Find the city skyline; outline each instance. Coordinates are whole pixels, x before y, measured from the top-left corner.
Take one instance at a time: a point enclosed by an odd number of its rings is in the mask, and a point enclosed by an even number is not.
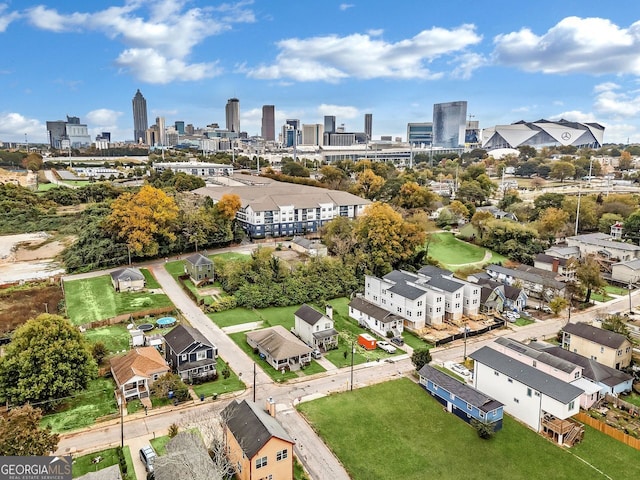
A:
[[[0,36],[8,47],[0,68],[0,84],[5,95],[0,112],[0,141],[47,143],[46,122],[77,116],[88,126],[91,137],[110,131],[113,141],[135,140],[131,101],[139,88],[147,102],[149,119],[164,117],[168,126],[179,120],[197,127],[226,123],[225,108],[228,98],[240,99],[240,127],[250,135],[261,135],[263,105],[275,105],[275,129],[278,133],[287,118],[299,118],[301,124],[322,124],[325,116],[335,116],[337,126],[344,124],[346,131],[362,132],[365,113],[373,114],[372,138],[384,135],[406,139],[407,123],[432,122],[433,104],[462,100],[468,101],[467,114],[484,127],[543,118],[602,123],[606,127],[605,142],[640,142],[640,5],[629,0],[617,2],[614,9],[596,1],[536,2],[526,6],[493,1],[473,9],[460,0],[433,6],[402,0],[390,6],[381,2],[324,2],[322,8],[301,1],[283,8],[276,2],[261,0],[211,4],[203,0],[177,1],[116,0],[71,6],[61,0],[46,0],[42,3],[28,1],[0,3]]]

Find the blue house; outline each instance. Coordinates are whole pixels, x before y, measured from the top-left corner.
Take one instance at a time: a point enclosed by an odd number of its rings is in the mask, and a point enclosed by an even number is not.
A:
[[[419,383],[437,400],[449,411],[468,423],[473,419],[486,423],[494,425],[494,432],[502,429],[503,409],[503,404],[491,398],[477,390],[430,366],[425,364],[419,371]]]

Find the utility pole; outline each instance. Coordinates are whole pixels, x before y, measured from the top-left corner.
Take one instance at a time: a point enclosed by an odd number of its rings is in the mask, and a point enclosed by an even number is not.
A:
[[[581,184],[579,184],[578,200],[577,205],[576,214],[575,231],[574,235],[578,236],[579,216],[580,211],[581,191]]]
[[[124,440],[123,421],[124,401],[123,397],[121,396],[119,397],[120,413],[120,417],[121,437],[121,448],[124,448]]]
[[[354,360],[355,346],[355,342],[356,341],[352,340],[351,351],[351,363],[350,382],[350,391],[354,390],[353,389],[353,374]]]
[[[255,404],[256,400],[256,364],[254,361],[253,370],[253,401]]]

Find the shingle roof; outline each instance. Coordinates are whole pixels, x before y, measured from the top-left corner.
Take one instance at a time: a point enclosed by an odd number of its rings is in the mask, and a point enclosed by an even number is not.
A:
[[[187,432],[181,432],[169,441],[166,446],[166,454],[156,457],[153,464],[154,468],[154,480],[174,480],[178,479],[191,480],[207,480],[215,477],[215,471],[213,461],[209,455],[201,437],[198,433],[186,431]]]
[[[388,291],[409,299],[414,300],[426,294],[426,290],[419,288],[413,286],[403,282],[399,282],[394,285],[388,288]]]
[[[276,360],[281,360],[310,353],[312,349],[302,342],[282,326],[277,325],[265,329],[248,332],[246,335],[248,339],[260,346],[260,348],[266,351]]]
[[[118,464],[116,464],[94,472],[90,472],[76,478],[76,480],[122,480],[120,469]]]
[[[419,279],[418,275],[404,271],[400,270],[393,270],[387,274],[382,278],[387,281],[396,282],[414,282]]]
[[[567,237],[567,240],[572,240],[581,243],[593,245],[605,248],[612,248],[629,251],[640,251],[640,246],[633,244],[616,241],[610,235],[602,233],[589,233],[591,234],[586,234],[569,237]]]
[[[565,404],[566,404],[580,396],[583,392],[582,390],[503,354],[489,347],[485,346],[469,355],[472,359],[493,369],[515,380]]]
[[[389,323],[398,320],[402,321],[402,318],[385,310],[382,308],[360,297],[354,297],[349,304],[349,307],[351,307],[358,311],[362,312],[383,323]]]
[[[555,261],[561,266],[567,265],[568,259],[561,257],[555,257],[544,253],[540,253],[535,256],[535,261],[552,265]]]
[[[431,381],[449,392],[454,394],[461,399],[485,412],[489,412],[498,408],[504,404],[465,384],[446,374],[428,365],[424,365],[419,371],[419,375]]]
[[[546,344],[539,342],[532,342],[530,346],[580,366],[583,368],[582,376],[596,382],[613,387],[631,380],[633,377],[621,371],[600,363],[595,360],[592,360],[586,357],[554,345]]]
[[[205,346],[215,348],[215,346],[199,331],[185,324],[180,324],[165,335],[165,343],[170,346],[173,351],[177,354],[179,354],[184,351],[191,345],[196,342],[198,342]]]
[[[552,355],[544,351],[537,350],[516,340],[504,337],[498,337],[495,341],[495,343],[506,347],[514,351],[553,367],[566,373],[571,373],[579,366],[574,363],[570,362]]]
[[[153,347],[139,347],[131,350],[124,355],[119,357],[114,357],[110,359],[110,364],[114,379],[119,386],[123,385],[135,376],[150,377],[152,374],[164,371],[169,372],[169,367],[158,351]]]
[[[487,271],[492,271],[501,274],[510,276],[557,289],[561,290],[565,288],[565,284],[562,282],[549,277],[548,272],[538,269],[533,270],[534,267],[530,267],[526,270],[514,269],[507,268],[493,264],[486,267]]]
[[[568,333],[591,341],[599,345],[606,346],[610,348],[617,349],[628,342],[627,338],[623,335],[600,328],[595,327],[588,324],[580,322],[581,323],[568,323],[561,329]]]
[[[435,287],[450,293],[455,292],[462,288],[463,288],[464,284],[451,280],[447,279],[443,277],[433,277],[429,280],[428,285]]]
[[[453,276],[453,272],[431,265],[426,265],[419,269],[418,272],[419,274],[431,277],[438,276],[450,277]]]
[[[319,320],[323,318],[324,315],[313,308],[306,304],[304,304],[293,314],[312,326],[316,324]]]
[[[208,265],[212,265],[213,261],[207,257],[199,253],[195,253],[191,255],[190,255],[185,258],[185,262],[186,261],[195,266]]]
[[[640,259],[635,259],[635,260],[619,262],[618,262],[612,265],[617,266],[623,266],[630,269],[635,271],[640,270]]]
[[[522,292],[522,289],[512,286],[500,283],[494,280],[482,278],[478,280],[478,284],[482,285],[484,287],[488,287],[492,291],[497,288],[501,289],[504,294],[505,298],[516,301]]]
[[[144,276],[138,268],[132,267],[121,269],[113,271],[110,275],[113,280],[124,281],[135,281],[144,280]]]
[[[272,437],[275,437],[290,443],[294,444],[293,440],[287,433],[277,420],[258,407],[255,403],[244,400],[241,402],[236,401],[231,403],[222,411],[222,416],[225,420],[227,426],[247,457],[251,459],[267,444]]]

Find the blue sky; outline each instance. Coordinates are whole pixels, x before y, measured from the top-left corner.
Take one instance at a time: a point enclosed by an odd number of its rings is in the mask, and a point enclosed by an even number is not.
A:
[[[605,142],[640,142],[640,3],[636,0],[600,1],[434,1],[398,0],[391,2],[374,0],[322,1],[249,0],[232,3],[197,0],[94,0],[81,2],[69,0],[0,0],[0,140],[39,142],[47,140],[45,122],[75,115],[88,125],[92,135],[109,130],[116,141],[133,139],[131,100],[138,87],[147,99],[150,121],[164,115],[168,126],[178,119],[201,127],[217,121],[224,128],[224,107],[228,98],[240,98],[241,129],[252,135],[259,134],[262,104],[275,104],[277,127],[287,118],[298,118],[304,123],[322,123],[323,115],[335,115],[348,131],[363,131],[365,113],[373,113],[373,136],[389,135],[406,137],[406,122],[431,121],[433,103],[468,100],[468,113],[484,127],[540,118],[596,121],[606,126]]]

